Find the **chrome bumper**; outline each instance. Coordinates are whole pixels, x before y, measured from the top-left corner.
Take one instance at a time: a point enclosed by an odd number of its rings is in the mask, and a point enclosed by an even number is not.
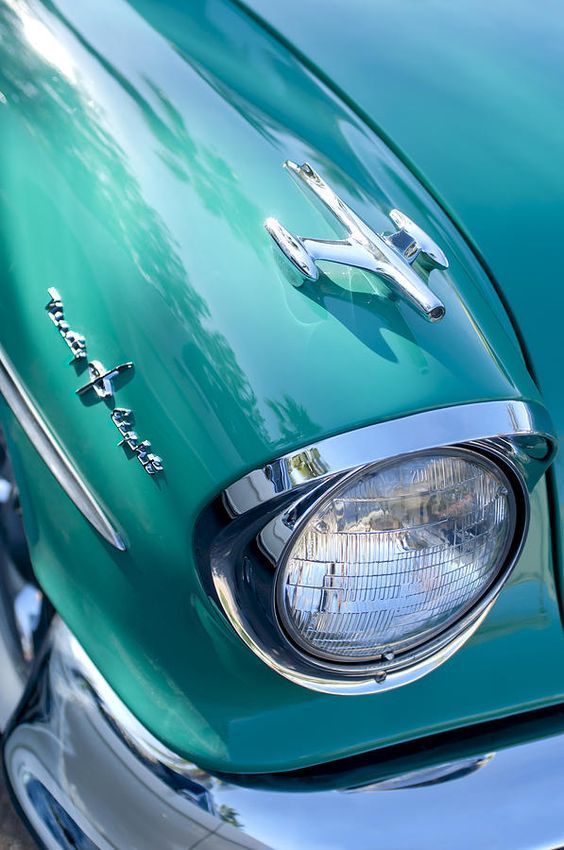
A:
[[[278,850],[354,850],[430,848],[434,850],[487,847],[512,850],[561,847],[564,842],[564,733],[522,744],[479,758],[472,758],[402,775],[353,790],[310,790],[306,779],[293,790],[259,790],[221,781],[166,749],[135,719],[98,672],[66,627],[55,619],[41,662],[5,735],[4,758],[9,783],[31,828],[47,850],[109,848],[124,850],[217,850],[266,847]]]

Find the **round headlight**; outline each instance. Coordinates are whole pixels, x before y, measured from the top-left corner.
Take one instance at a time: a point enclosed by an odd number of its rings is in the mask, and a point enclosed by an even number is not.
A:
[[[402,458],[365,468],[342,481],[307,515],[284,552],[277,571],[274,593],[276,614],[289,639],[306,653],[334,662],[366,662],[417,650],[448,630],[479,605],[499,577],[507,558],[516,531],[516,503],[513,487],[502,468],[482,454],[464,449],[444,449]]]

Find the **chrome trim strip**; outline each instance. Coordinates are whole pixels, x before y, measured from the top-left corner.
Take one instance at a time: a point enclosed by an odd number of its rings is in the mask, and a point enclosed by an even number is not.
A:
[[[317,775],[277,780],[276,775],[246,788],[231,777],[227,782],[171,751],[138,722],[98,671],[68,629],[57,619],[47,639],[43,659],[5,736],[4,759],[9,783],[33,832],[47,850],[68,850],[72,848],[135,848],[139,850],[183,850],[196,847],[208,850],[284,850],[292,846],[318,850],[373,847],[376,833],[381,846],[427,850],[449,847],[465,850],[494,846],[500,850],[543,850],[564,845],[560,795],[564,742],[561,719],[540,721],[535,714],[527,724],[517,725],[519,741],[508,746],[509,733],[487,731],[473,743],[468,731],[463,742],[450,738],[427,749],[406,746],[398,760],[389,762],[377,754],[358,768],[351,764]]]
[[[51,431],[19,379],[5,351],[0,346],[0,391],[25,433],[53,475],[75,505],[101,536],[114,547],[121,551],[127,549],[124,540],[81,476],[57,442]]]
[[[555,445],[554,431],[546,410],[539,403],[507,400],[466,404],[427,411],[379,423],[328,438],[282,456],[261,468],[252,471],[224,490],[224,498],[233,515],[241,515],[275,497],[316,481],[321,481],[331,475],[348,471],[367,464],[409,453],[433,448],[488,439],[511,438],[544,437],[553,449]]]

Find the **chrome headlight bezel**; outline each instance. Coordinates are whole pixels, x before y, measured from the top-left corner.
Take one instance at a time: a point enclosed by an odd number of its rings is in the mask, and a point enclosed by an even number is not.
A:
[[[274,608],[278,623],[284,635],[299,651],[319,660],[333,670],[344,665],[373,669],[377,674],[382,670],[389,672],[393,669],[410,665],[432,654],[436,642],[437,647],[449,642],[465,628],[459,624],[466,623],[467,617],[473,620],[477,619],[507,579],[506,570],[516,562],[516,556],[512,551],[519,540],[521,546],[529,525],[529,506],[525,484],[519,471],[498,455],[494,458],[485,450],[467,447],[450,446],[402,455],[366,466],[342,477],[325,492],[321,498],[311,505],[292,529],[292,533],[277,561],[273,583]],[[419,459],[441,455],[445,457],[461,458],[494,471],[507,485],[511,510],[510,532],[500,555],[496,559],[498,566],[491,581],[486,583],[478,598],[473,604],[463,607],[448,625],[438,626],[428,632],[424,640],[406,638],[397,642],[392,653],[377,652],[365,657],[344,656],[340,658],[309,646],[290,619],[283,597],[283,578],[285,569],[298,540],[308,526],[312,518],[334,494],[360,475],[376,474],[412,458]]]
[[[548,417],[542,405],[511,401],[472,404],[432,411],[374,425],[334,437],[285,456],[249,474],[225,490],[221,500],[230,517],[215,530],[209,543],[209,563],[203,565],[203,573],[234,630],[262,661],[293,682],[317,691],[336,694],[374,693],[403,685],[428,673],[454,654],[472,635],[491,608],[512,571],[526,539],[529,516],[529,494],[553,458],[555,442]],[[516,502],[518,528],[504,562],[477,604],[447,628],[411,651],[370,661],[334,661],[315,656],[289,634],[274,603],[274,587],[286,552],[307,519],[332,489],[363,467],[383,465],[407,456],[446,449],[474,453],[501,468],[510,481]]]

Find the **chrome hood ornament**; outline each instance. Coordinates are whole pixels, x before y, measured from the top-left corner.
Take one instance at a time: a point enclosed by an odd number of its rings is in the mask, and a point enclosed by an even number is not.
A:
[[[389,215],[398,230],[390,235],[378,234],[368,227],[307,163],[300,166],[290,160],[283,164],[297,178],[324,204],[348,232],[345,240],[321,240],[297,236],[289,232],[278,220],[270,218],[265,221],[266,229],[285,256],[305,278],[315,281],[319,276],[318,261],[327,261],[351,266],[378,274],[400,296],[432,323],[443,318],[446,311],[443,304],[412,266],[416,260],[424,272],[448,268],[448,261],[443,252],[423,230],[399,210],[393,209]]]

